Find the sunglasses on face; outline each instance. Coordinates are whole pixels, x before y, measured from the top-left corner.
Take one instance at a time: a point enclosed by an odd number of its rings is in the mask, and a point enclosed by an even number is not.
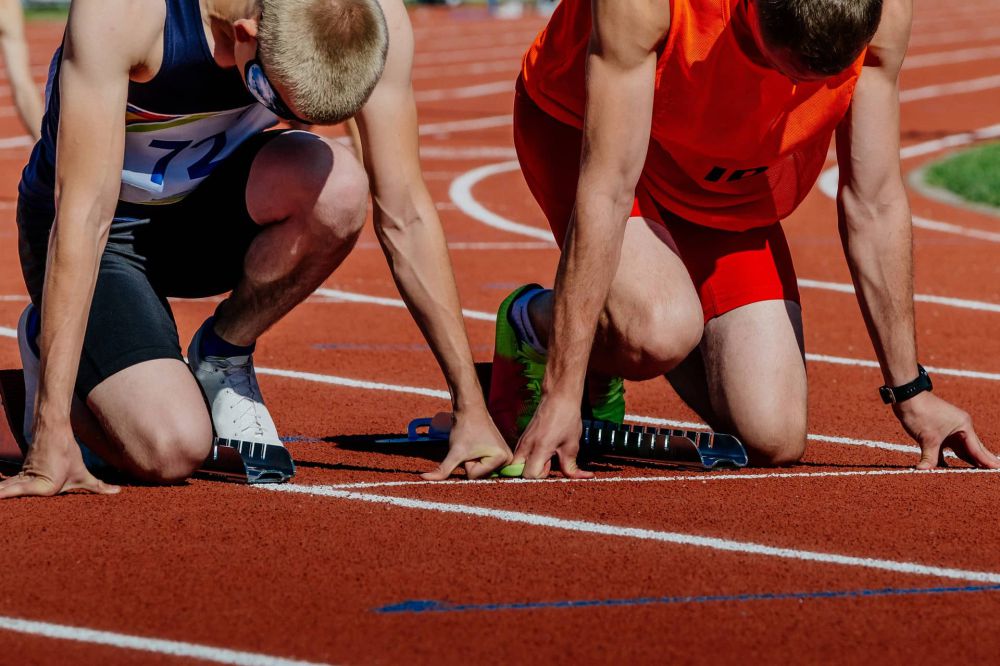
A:
[[[244,73],[244,77],[247,88],[260,103],[280,118],[290,121],[295,121],[305,124],[312,124],[297,116],[287,105],[269,80],[259,59],[255,58],[247,62]]]

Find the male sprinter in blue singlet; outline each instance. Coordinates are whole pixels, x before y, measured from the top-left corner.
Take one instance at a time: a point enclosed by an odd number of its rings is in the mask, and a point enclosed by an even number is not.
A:
[[[0,484],[0,497],[56,494],[70,490],[116,492],[88,471],[73,432],[104,462],[146,482],[171,483],[188,477],[205,459],[213,436],[282,445],[258,389],[251,359],[255,340],[324,281],[350,251],[365,219],[369,181],[374,195],[376,228],[406,301],[440,361],[453,395],[456,419],[449,459],[427,478],[443,478],[463,462],[470,476],[480,476],[510,461],[510,453],[489,418],[476,377],[440,224],[420,174],[415,107],[411,88],[412,32],[401,0],[74,0],[63,45],[53,60],[43,134],[22,177],[18,213],[22,268],[32,300],[18,326],[27,389],[26,428],[31,444],[22,473]],[[191,368],[185,367],[167,296],[202,297],[231,291],[230,295],[198,331],[187,350]],[[315,124],[340,122],[358,112],[367,174],[347,148],[306,132],[264,132],[280,118]]]

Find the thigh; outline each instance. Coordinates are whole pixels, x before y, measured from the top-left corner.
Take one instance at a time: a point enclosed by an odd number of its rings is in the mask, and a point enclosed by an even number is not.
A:
[[[141,206],[119,203],[118,220],[146,216],[149,222],[135,226],[129,239],[136,255],[142,258],[149,280],[159,294],[175,297],[198,298],[221,294],[232,290],[244,275],[244,257],[261,228],[248,208],[248,183],[257,157],[266,146],[283,135],[283,130],[262,133],[248,139],[221,164],[191,193],[180,202],[161,206]]]
[[[693,281],[701,302],[706,322],[743,306],[770,300],[799,302],[796,276],[790,252],[780,223],[738,232],[724,231],[687,222],[661,208],[661,215],[674,240]]]
[[[131,257],[117,253],[117,247],[109,246],[102,256],[83,343],[76,387],[77,396],[85,400],[98,385],[114,375],[130,367],[155,359],[168,359],[181,363],[182,358],[176,326],[167,301],[153,289],[139,265]]]
[[[513,119],[514,142],[523,175],[530,191],[544,213],[557,243],[561,246],[575,205],[582,143],[582,132],[578,129],[560,122],[540,109],[523,89],[523,84],[519,79],[515,96]]]
[[[807,390],[803,346],[801,307],[795,302],[779,300],[766,300],[742,306],[712,319],[707,323],[700,348],[712,409],[718,422],[712,426],[736,433],[744,440],[757,462],[776,464],[793,462],[800,457],[805,444],[807,412]]]

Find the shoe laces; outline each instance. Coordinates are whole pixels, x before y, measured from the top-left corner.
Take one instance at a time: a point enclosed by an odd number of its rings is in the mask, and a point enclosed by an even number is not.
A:
[[[223,359],[218,364],[223,374],[226,385],[236,393],[239,399],[230,407],[237,412],[234,422],[242,424],[240,432],[249,432],[261,440],[264,436],[264,429],[259,408],[263,405],[263,400],[253,367],[251,357],[247,356],[244,362],[235,362],[231,359]]]

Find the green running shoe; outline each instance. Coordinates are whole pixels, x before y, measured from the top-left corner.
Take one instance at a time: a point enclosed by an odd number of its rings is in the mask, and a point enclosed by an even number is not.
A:
[[[544,376],[546,357],[519,338],[510,316],[513,303],[527,291],[542,288],[535,283],[519,287],[505,299],[498,310],[496,324],[495,347],[489,396],[489,410],[499,430],[511,446],[515,445],[536,411],[541,398],[541,387]],[[623,423],[625,412],[624,382],[620,377],[610,378],[588,376],[581,407],[581,418],[617,423]]]
[[[544,377],[546,358],[533,349],[527,342],[520,340],[510,317],[512,304],[528,290],[541,289],[540,285],[529,284],[518,288],[505,299],[498,309],[496,322],[495,345],[488,408],[500,432],[512,447],[516,444],[521,434],[530,422],[540,402],[542,381]]]

